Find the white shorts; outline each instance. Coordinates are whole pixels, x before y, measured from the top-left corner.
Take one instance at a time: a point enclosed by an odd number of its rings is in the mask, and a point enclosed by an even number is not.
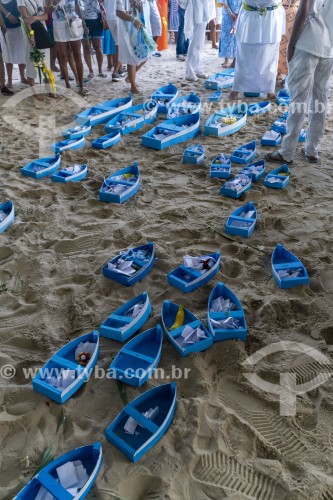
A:
[[[118,26],[118,20],[115,20],[107,19],[107,23],[110,31],[112,35],[115,45],[117,46],[119,45]]]
[[[57,20],[53,20],[53,32],[54,40],[57,42],[67,42],[80,40],[84,37],[82,36],[78,38],[72,38],[68,28],[68,25],[66,20],[61,21]]]
[[[156,0],[152,1],[149,1],[150,9],[150,22],[152,34],[152,37],[158,37],[162,35],[162,23],[160,14],[157,5]]]
[[[216,25],[221,25],[222,23],[222,7],[216,7],[216,16],[215,21]]]

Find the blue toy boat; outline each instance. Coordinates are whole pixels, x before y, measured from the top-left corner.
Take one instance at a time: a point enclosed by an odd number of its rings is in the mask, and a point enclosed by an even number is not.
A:
[[[106,101],[87,109],[76,116],[76,122],[80,124],[90,121],[91,126],[107,122],[109,120],[114,116],[132,105],[132,98],[131,93],[128,97]]]
[[[11,201],[7,201],[5,202],[0,204],[0,234],[4,232],[13,221],[14,221],[15,217],[14,203]]]
[[[173,101],[171,105],[169,106],[167,118],[173,118],[177,116],[187,115],[188,114],[192,114],[200,112],[201,108],[201,100],[196,94],[192,93],[190,95],[184,96],[179,97]]]
[[[200,131],[200,113],[196,113],[194,114],[182,115],[165,121],[155,127],[142,136],[142,144],[147,147],[159,150],[162,150],[166,148],[183,142],[192,139],[198,135]]]
[[[105,131],[109,132],[120,131],[124,135],[135,132],[143,127],[144,125],[153,123],[156,119],[158,106],[155,101],[151,101],[148,103],[140,104],[136,106],[133,106],[125,110],[108,121],[105,127]]]
[[[40,179],[53,173],[58,169],[61,163],[61,154],[56,154],[55,156],[42,158],[31,162],[21,169],[21,173],[26,176],[32,177],[36,179]]]
[[[137,193],[140,187],[140,171],[136,161],[134,164],[118,171],[111,175],[106,179],[104,181],[99,192],[99,198],[101,202],[114,203],[122,204]]]
[[[270,172],[266,177],[264,183],[265,186],[270,188],[281,189],[285,188],[288,184],[290,179],[290,171],[287,165],[283,165],[279,167]]]
[[[233,68],[228,68],[211,76],[211,77],[206,80],[205,84],[205,88],[208,89],[219,90],[228,88],[232,86],[234,81],[234,77],[235,69]]]
[[[232,198],[237,199],[241,197],[243,193],[251,189],[252,185],[252,179],[250,174],[238,174],[235,178],[231,180],[226,182],[221,188],[221,194]]]
[[[147,321],[151,313],[151,304],[147,292],[144,292],[121,306],[105,320],[99,329],[100,335],[107,338],[118,341],[123,342],[127,340],[139,330]]]
[[[243,104],[232,106],[221,110],[215,113],[209,117],[204,127],[204,135],[214,135],[220,137],[226,136],[234,133],[240,130],[244,126],[246,125],[247,115],[247,105],[243,103]]]
[[[175,100],[178,96],[178,89],[174,84],[170,83],[169,85],[163,86],[158,89],[152,94],[151,99],[156,102],[158,106],[157,113],[160,114],[167,114],[170,107]]]
[[[307,138],[307,131],[306,129],[302,129],[302,130],[299,137],[299,142],[301,143],[305,143]]]
[[[250,165],[244,167],[239,174],[243,174],[251,176],[252,181],[255,182],[259,180],[264,176],[266,168],[264,160],[260,160],[255,162]]]
[[[208,98],[210,102],[220,102],[222,98],[223,94],[223,92],[221,91],[217,91],[213,93],[208,97]]]
[[[261,102],[255,103],[248,105],[247,114],[250,116],[258,115],[263,114],[269,112],[271,108],[271,104],[270,101],[264,101],[266,102]]]
[[[80,165],[75,164],[65,168],[51,175],[51,180],[55,182],[59,182],[64,183],[81,181],[86,177],[88,172],[88,168],[86,164]]]
[[[245,205],[235,210],[228,219],[225,227],[226,233],[234,235],[238,235],[244,237],[248,237],[251,235],[255,228],[257,220],[257,211],[255,206],[253,202],[250,202]]]
[[[158,325],[136,336],[127,343],[118,353],[116,357],[111,364],[109,368],[110,377],[139,388],[145,383],[155,370],[159,363],[161,355],[163,337],[162,328]]]
[[[57,143],[53,144],[50,148],[57,153],[61,153],[66,150],[76,150],[85,146],[86,142],[85,143],[85,138],[82,136],[80,136],[74,139],[66,139]]]
[[[267,95],[263,93],[253,92],[244,92],[244,97],[249,97],[260,98],[265,96]]]
[[[133,462],[136,462],[158,442],[166,432],[172,421],[176,406],[176,383],[171,383],[158,386],[143,393],[125,407],[106,430],[105,437]]]
[[[33,477],[21,491],[15,496],[13,500],[31,500],[35,499],[42,500],[80,500],[86,498],[96,479],[102,463],[102,447],[101,443],[97,442],[96,443],[80,447],[66,453],[49,463],[37,474]]]
[[[290,102],[290,96],[289,92],[285,89],[281,89],[278,93],[277,96],[276,101],[278,105],[283,106],[289,106]]]
[[[183,164],[193,164],[197,165],[202,163],[204,161],[205,155],[205,148],[201,145],[197,144],[199,145],[194,145],[189,147],[185,149],[182,160]]]
[[[282,135],[279,133],[273,130],[268,130],[264,135],[261,140],[261,146],[265,146],[275,147],[282,143]]]
[[[62,404],[72,397],[75,392],[88,380],[97,361],[99,352],[99,338],[97,330],[81,336],[73,340],[64,346],[50,358],[33,380],[33,388],[58,403]]]
[[[230,177],[231,173],[231,163],[230,158],[226,155],[222,153],[222,154],[218,155],[212,162],[210,168],[210,177],[212,178],[217,177],[215,178],[227,179]]]
[[[106,149],[113,146],[119,142],[122,138],[122,136],[121,131],[117,130],[114,131],[106,135],[100,137],[94,140],[91,145],[95,148],[98,149]]]
[[[184,256],[184,264],[171,271],[167,276],[168,282],[185,293],[188,293],[193,291],[210,281],[217,273],[220,267],[220,252],[215,252],[217,253],[208,254],[198,257]]]
[[[209,348],[213,343],[213,338],[211,334],[199,319],[190,311],[179,305],[165,300],[162,307],[162,322],[164,331],[169,341],[173,345],[180,355],[184,357],[194,352],[200,352]]]
[[[208,303],[208,314],[207,318],[208,328],[213,336],[215,342],[232,339],[240,339],[245,341],[247,338],[247,329],[246,320],[242,305],[236,295],[223,283],[219,282],[211,292]]]
[[[84,137],[90,134],[92,128],[89,120],[85,123],[72,127],[69,128],[63,132],[63,137],[66,139],[76,139],[80,137]]]
[[[108,278],[118,282],[126,286],[131,286],[138,281],[144,278],[149,273],[153,266],[155,257],[154,256],[154,245],[151,241],[150,243],[137,247],[129,249],[110,260],[107,264],[103,266],[103,275]]]
[[[256,141],[252,141],[252,142],[246,144],[236,149],[232,154],[230,158],[231,162],[241,164],[246,164],[252,161],[253,159],[256,155]]]
[[[309,285],[309,278],[307,270],[302,263],[296,256],[286,249],[282,245],[278,243],[272,255],[271,263],[273,276],[280,288],[285,289],[300,285]]]
[[[278,119],[274,122],[271,128],[273,130],[281,134],[285,135],[286,133],[286,122],[289,115],[289,112],[286,112]]]

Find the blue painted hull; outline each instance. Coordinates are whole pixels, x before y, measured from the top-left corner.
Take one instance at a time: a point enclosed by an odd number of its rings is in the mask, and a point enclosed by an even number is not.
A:
[[[205,150],[203,146],[199,145],[195,146],[191,146],[184,151],[182,160],[183,164],[192,164],[196,165],[200,164],[204,161],[205,157]]]
[[[145,125],[153,123],[156,119],[157,113],[157,107],[156,103],[146,103],[135,106],[130,107],[123,112],[117,115],[108,122],[105,127],[105,131],[108,132],[120,131],[122,135],[126,135],[135,132],[139,130]]]
[[[204,135],[212,135],[222,137],[230,135],[239,131],[242,127],[246,125],[247,117],[247,107],[244,103],[242,104],[225,108],[209,117],[204,127]],[[226,118],[231,115],[235,115],[237,119],[236,123],[226,124],[222,124],[222,119]]]
[[[182,265],[178,267],[169,273],[168,272],[167,278],[168,282],[185,293],[189,293],[197,289],[208,282],[216,275],[220,268],[220,253],[218,252],[213,254],[206,254],[215,258],[216,262],[210,270],[203,274],[193,269],[188,268]]]
[[[125,286],[131,286],[137,282],[141,280],[149,273],[152,268],[154,264],[155,259],[154,252],[154,243],[150,243],[136,248],[136,250],[140,249],[144,249],[149,251],[151,255],[150,259],[148,264],[143,265],[143,267],[134,274],[130,276],[126,276],[117,272],[108,269],[107,265],[103,266],[102,272],[105,277],[110,279],[116,281]],[[116,263],[118,259],[123,254],[121,254],[116,257],[109,262]],[[134,262],[138,265],[142,264],[138,262]]]
[[[287,165],[282,165],[284,166],[279,167],[268,174],[267,175],[264,182],[265,187],[277,189],[282,189],[286,187],[289,183],[290,179],[290,172]],[[273,179],[275,181],[274,183],[270,182],[270,179]]]
[[[221,91],[219,91],[212,93],[209,97],[209,101],[214,102],[220,102],[222,98],[223,94]]]
[[[239,148],[233,152],[230,158],[231,162],[239,164],[244,164],[244,165],[252,161],[256,155],[256,142],[254,141],[252,142],[247,144]]]
[[[85,137],[81,136],[75,139],[67,139],[63,141],[56,143],[51,146],[51,149],[57,153],[60,153],[67,150],[76,150],[81,148],[85,146]]]
[[[25,176],[31,177],[36,179],[40,179],[47,176],[52,174],[57,171],[60,166],[61,162],[61,157],[58,153],[53,157],[48,157],[36,160],[28,164],[21,169],[21,173]],[[37,171],[33,171],[37,167],[44,167],[43,170]]]
[[[250,181],[249,184],[245,185],[241,190],[237,191],[229,188],[224,185],[221,188],[220,193],[228,197],[235,199],[239,199],[242,195],[242,194],[251,189],[252,185],[252,181],[250,175],[249,177]]]
[[[178,90],[176,86],[171,83],[167,85],[160,88],[152,94],[151,99],[152,101],[156,101],[158,107],[156,112],[159,114],[167,114],[169,109],[173,102],[177,99],[178,95]]]
[[[248,238],[253,232],[255,228],[257,220],[257,212],[253,202],[250,202],[244,206],[239,208],[231,214],[227,221],[225,229],[228,234],[236,235]],[[256,212],[249,218],[243,217],[240,215],[244,212],[252,211],[253,210]],[[239,227],[241,223],[245,227]]]
[[[247,112],[248,115],[251,116],[263,114],[269,112],[271,108],[271,103],[267,101],[268,102],[250,104],[248,107]]]
[[[264,146],[272,147],[276,147],[282,143],[282,138],[281,133],[275,140],[269,139],[265,139],[264,136],[261,140],[261,145]]]
[[[265,174],[266,169],[265,162],[264,160],[260,160],[252,164],[245,167],[241,170],[240,174],[244,174],[250,176],[252,180],[252,182],[256,182],[262,178]],[[253,166],[260,168],[260,172],[256,173],[251,172],[250,168]]]
[[[233,85],[234,79],[234,75],[235,71],[234,68],[230,68],[213,75],[208,79],[206,80],[205,84],[205,88],[208,89],[217,90],[229,88]],[[216,79],[220,77],[224,78],[224,80],[220,81]]]
[[[290,104],[290,97],[289,93],[285,90],[280,90],[278,93],[276,100],[277,104],[281,106],[289,106]]]
[[[192,115],[186,115],[167,120],[151,130],[142,136],[142,144],[147,147],[158,150],[162,150],[167,148],[194,138],[200,133],[200,114],[197,113]],[[164,139],[155,138],[154,135],[167,131],[175,132]],[[185,124],[187,128],[182,128]]]
[[[4,232],[14,220],[15,218],[15,213],[14,204],[12,201],[8,201],[1,204],[0,205],[0,211],[4,212],[6,215],[5,219],[3,219],[0,223],[0,234]]]
[[[51,176],[51,180],[54,182],[66,183],[71,182],[77,182],[82,180],[87,176],[88,170],[87,165],[83,165],[81,171],[76,173],[72,174],[64,169],[57,172]]]
[[[106,149],[113,146],[122,140],[122,136],[120,132],[113,132],[94,140],[91,144],[93,148],[98,149]]]
[[[125,202],[129,199],[133,197],[138,191],[140,187],[140,171],[137,165],[137,162],[134,162],[134,164],[118,171],[107,178],[103,183],[99,192],[99,199],[101,202],[121,204]],[[110,183],[107,185],[124,185],[127,189],[120,194],[109,192],[105,190],[105,182]],[[115,180],[115,176],[116,177],[131,173],[137,177],[135,183],[123,180],[124,181],[119,181]]]
[[[132,98],[130,94],[129,97],[117,99],[112,100],[101,103],[93,107],[89,108],[76,116],[76,122],[80,124],[81,123],[85,123],[89,119],[91,126],[93,126],[104,123],[111,119],[114,116],[118,114],[132,105]]]
[[[90,122],[88,126],[83,124],[82,126],[72,127],[68,129],[63,132],[63,137],[66,139],[77,139],[80,137],[85,137],[91,133],[92,126],[91,128]]]
[[[300,260],[293,254],[287,250],[280,244],[278,244],[275,249],[272,255],[271,263],[272,267],[272,273],[274,278],[278,285],[282,289],[288,289],[294,287],[294,286],[307,285],[309,284],[309,278],[308,273],[306,269]],[[287,271],[294,269],[301,269],[303,274],[302,276],[293,278],[281,278],[278,273],[278,271]]]
[[[191,95],[178,97],[179,98],[175,99],[169,107],[167,117],[169,119],[178,116],[190,114],[194,114],[200,112],[201,108],[201,99],[193,93]]]

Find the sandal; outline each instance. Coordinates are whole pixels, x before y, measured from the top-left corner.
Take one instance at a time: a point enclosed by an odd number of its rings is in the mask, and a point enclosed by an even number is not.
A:
[[[79,91],[79,93],[81,96],[85,96],[89,95],[89,90],[85,87],[81,87]]]
[[[302,148],[302,153],[306,160],[310,163],[318,163],[319,159],[319,157],[316,157],[307,155],[305,148]]]
[[[101,78],[107,78],[107,75],[103,73],[99,73],[97,76]]]
[[[275,162],[284,164],[291,165],[293,164],[293,160],[289,161],[285,160],[281,154],[276,150],[275,152],[269,153],[265,155],[265,159],[271,162]]]
[[[90,80],[94,78],[94,74],[93,73],[89,73],[87,76],[87,79]]]

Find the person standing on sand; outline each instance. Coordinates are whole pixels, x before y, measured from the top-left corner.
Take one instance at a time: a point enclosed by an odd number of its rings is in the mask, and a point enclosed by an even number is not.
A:
[[[178,4],[178,14],[179,22],[177,38],[176,51],[176,59],[181,62],[185,62],[188,50],[189,41],[185,36],[184,31],[185,13],[185,9],[180,6],[182,5]]]
[[[280,46],[280,51],[278,67],[278,73],[277,80],[283,84],[288,73],[287,54],[287,49],[292,31],[295,19],[299,4],[299,0],[283,0],[283,6],[286,12],[286,33],[283,37]]]
[[[314,163],[318,162],[320,142],[324,134],[328,100],[330,89],[330,80],[333,68],[333,0],[301,0],[288,48],[288,60],[289,68],[288,85],[291,99],[290,106],[290,114],[287,120],[287,133],[279,150],[265,156],[270,161],[292,164],[295,154],[299,137],[303,124],[306,106],[308,107],[309,121],[306,146],[303,151],[307,160]]]
[[[219,48],[219,57],[224,59],[224,63],[222,65],[223,68],[235,67],[235,60],[236,54],[237,40],[235,34],[235,26],[237,19],[239,10],[241,6],[242,2],[241,0],[226,0],[223,5],[222,18],[222,25]]]

